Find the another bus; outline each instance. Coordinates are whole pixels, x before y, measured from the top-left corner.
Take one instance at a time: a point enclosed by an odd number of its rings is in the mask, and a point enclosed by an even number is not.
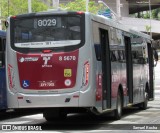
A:
[[[116,119],[120,119],[122,115],[122,108],[133,105],[137,105],[143,109],[147,109],[147,102],[154,99],[153,60],[153,51],[150,36],[130,29],[126,26],[106,18],[83,12],[53,11],[42,12],[13,16],[8,19],[6,56],[7,76],[7,98],[9,108],[19,109],[20,108],[27,109],[31,108],[42,109],[44,116],[48,121],[66,117],[71,112],[89,111],[95,114],[102,114],[112,110]]]
[[[7,108],[7,104],[6,89],[6,81],[5,66],[5,53],[6,37],[6,32],[2,30],[0,30],[0,111],[6,110]]]

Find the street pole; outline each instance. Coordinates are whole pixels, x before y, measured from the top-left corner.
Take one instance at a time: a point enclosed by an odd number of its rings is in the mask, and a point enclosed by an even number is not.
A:
[[[1,7],[0,12],[0,17],[2,17],[2,0],[0,4],[1,5],[0,9]]]
[[[59,6],[59,0],[52,0],[52,7],[54,8],[58,8]]]
[[[2,15],[2,0],[1,2],[0,5],[1,3],[0,15],[0,30],[2,30],[2,23],[1,19]]]
[[[116,0],[117,12],[118,17],[120,18],[121,16],[121,11],[120,6],[121,8],[120,1],[121,0]]]
[[[31,0],[28,0],[28,13],[31,13],[32,11],[31,4]]]
[[[89,0],[86,0],[86,12],[88,12],[88,6]]]
[[[152,29],[151,24],[151,4],[150,0],[149,1],[149,8],[150,20],[150,36],[152,39],[152,32],[151,27]]]
[[[9,2],[10,4],[9,0],[8,1],[8,17],[9,15]]]

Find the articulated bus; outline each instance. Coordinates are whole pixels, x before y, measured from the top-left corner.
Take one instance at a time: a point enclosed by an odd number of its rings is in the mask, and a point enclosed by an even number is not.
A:
[[[98,115],[103,114],[109,111],[113,111],[115,118],[120,120],[122,113],[122,108],[134,105],[143,109],[147,109],[147,102],[154,99],[154,77],[153,64],[154,66],[153,50],[150,36],[133,30],[113,20],[89,13],[81,12],[59,11],[47,11],[37,13],[25,14],[14,16],[8,18],[6,57],[7,77],[7,98],[9,108],[18,109],[42,109],[44,117],[49,121],[61,118],[66,118],[67,114],[82,111],[91,112]]]
[[[8,109],[7,108],[7,104],[6,89],[6,81],[5,66],[5,53],[6,37],[6,32],[2,30],[0,30],[0,111]]]

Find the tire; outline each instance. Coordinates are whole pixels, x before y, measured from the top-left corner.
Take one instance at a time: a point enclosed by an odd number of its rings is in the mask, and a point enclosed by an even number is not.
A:
[[[149,93],[145,92],[145,100],[142,104],[141,102],[140,109],[145,110],[147,109],[148,103],[148,94]]]
[[[65,120],[67,117],[67,113],[61,112],[57,112],[59,113],[55,115],[54,110],[53,112],[49,111],[45,111],[43,114],[43,117],[49,122],[53,122]]]
[[[117,99],[116,110],[114,110],[114,119],[116,120],[120,120],[122,116],[122,96],[119,90],[118,92]]]
[[[65,120],[67,118],[67,114],[63,115],[61,115],[57,117],[51,117],[53,116],[47,117],[49,116],[44,116],[45,119],[49,122],[55,122]]]

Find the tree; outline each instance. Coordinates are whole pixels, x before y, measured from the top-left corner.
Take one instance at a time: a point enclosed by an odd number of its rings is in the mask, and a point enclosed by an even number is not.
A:
[[[149,31],[151,31],[151,26],[147,25],[145,27],[148,35]]]
[[[160,8],[155,9],[151,10],[151,18],[154,19],[159,19],[160,21]],[[142,11],[144,12],[140,12],[140,17],[145,19],[149,19],[150,17],[150,11]],[[135,12],[135,17],[139,18],[138,17],[138,16]]]
[[[86,0],[74,0],[76,1],[69,2],[66,4],[60,4],[60,7],[64,9],[75,11],[86,11]],[[89,12],[96,14],[97,14],[98,10],[102,8],[103,6],[101,4],[97,4],[94,0],[90,0],[88,6],[89,4]]]
[[[1,15],[2,17],[7,18],[9,16],[11,16],[19,14],[23,14],[28,12],[28,0],[1,0]],[[48,9],[47,5],[46,5],[42,2],[41,2],[38,0],[32,0],[32,12],[36,12],[46,10]]]

